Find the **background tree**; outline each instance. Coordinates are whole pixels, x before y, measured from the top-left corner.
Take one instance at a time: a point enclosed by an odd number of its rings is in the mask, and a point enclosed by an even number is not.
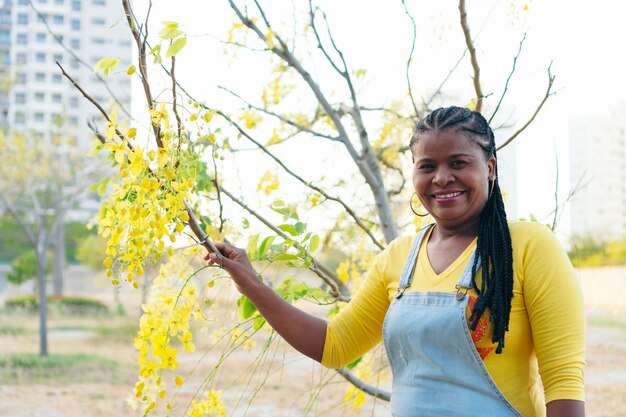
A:
[[[261,265],[271,264],[313,271],[326,294],[291,277],[281,282],[271,282],[283,297],[291,301],[305,298],[342,307],[376,253],[403,231],[412,231],[421,221],[408,213],[411,185],[407,142],[416,119],[440,104],[450,104],[444,88],[462,63],[469,72],[473,97],[465,98],[469,106],[483,112],[492,123],[508,123],[508,115],[497,121],[522,49],[524,34],[511,52],[512,65],[503,85],[485,87],[464,0],[447,13],[458,13],[460,58],[437,87],[414,88],[413,66],[417,27],[413,12],[402,3],[402,15],[413,29],[405,63],[406,94],[381,104],[367,102],[367,69],[350,66],[349,54],[335,37],[330,17],[312,1],[266,6],[257,1],[243,2],[228,1],[234,22],[222,45],[240,61],[254,54],[258,65],[240,65],[250,69],[246,77],[268,80],[255,99],[254,91],[236,92],[231,86],[218,85],[215,97],[197,97],[194,91],[198,87],[177,78],[177,60],[189,37],[176,21],[149,31],[149,10],[138,19],[127,0],[122,2],[138,51],[138,62],[124,73],[138,78],[144,91],[147,121],[118,119],[116,109],[105,109],[62,68],[63,73],[102,113],[106,120],[98,149],[107,152],[119,170],[114,189],[100,211],[99,232],[107,241],[105,265],[114,286],[125,280],[138,287],[146,265],[170,251],[179,237],[188,235],[197,243],[213,251],[211,240],[246,241],[250,257]],[[166,369],[176,369],[177,339],[186,350],[193,350],[191,319],[199,309],[198,292],[190,281],[197,271],[178,281],[168,281],[165,273],[158,276],[154,300],[147,306],[135,344],[140,352],[140,380],[135,390],[144,411],[149,412],[167,402]],[[521,134],[533,121],[552,92],[554,77],[547,67],[546,82],[535,106],[500,144],[500,150]],[[360,364],[337,371],[356,387],[378,398],[388,399],[390,394],[358,377]],[[254,333],[263,327],[264,321],[244,296],[238,302],[242,324]],[[343,260],[335,270],[326,267],[314,254],[319,245],[353,255]],[[112,57],[101,60],[95,67],[106,75],[125,76],[115,69],[119,61]],[[208,403],[219,404],[208,377],[206,401],[194,400],[193,410],[200,412]],[[160,75],[167,75],[167,89],[151,80]],[[226,108],[225,101],[239,103],[239,109]],[[209,276],[209,285],[220,272]]]
[[[98,164],[93,161],[87,161],[80,151],[69,145],[65,145],[60,139],[52,143],[47,143],[38,135],[34,133],[28,136],[3,131],[0,137],[0,160],[6,161],[0,165],[0,176],[4,179],[0,184],[0,203],[5,211],[9,213],[20,227],[36,254],[36,263],[40,317],[40,354],[45,357],[48,353],[47,338],[47,307],[46,260],[48,251],[63,227],[66,213],[87,194],[87,186],[101,174]]]

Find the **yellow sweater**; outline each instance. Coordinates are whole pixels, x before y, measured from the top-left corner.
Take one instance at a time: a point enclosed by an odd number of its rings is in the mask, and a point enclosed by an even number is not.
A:
[[[509,223],[511,233],[513,253],[514,285],[510,320],[503,353],[496,354],[491,339],[493,331],[488,322],[485,335],[476,342],[476,346],[494,382],[515,408],[524,416],[545,416],[545,403],[559,399],[584,400],[585,320],[581,289],[567,255],[552,232],[543,225],[527,222]],[[396,293],[399,279],[414,237],[402,237],[393,241],[376,259],[363,284],[350,303],[329,324],[321,363],[328,367],[340,367],[353,361],[381,342],[383,321],[388,308]],[[452,292],[476,244],[476,240],[444,271],[437,275],[429,264],[425,243],[421,246],[412,284],[406,291],[445,291]],[[478,270],[477,283],[482,273]],[[488,310],[483,317],[488,317]]]

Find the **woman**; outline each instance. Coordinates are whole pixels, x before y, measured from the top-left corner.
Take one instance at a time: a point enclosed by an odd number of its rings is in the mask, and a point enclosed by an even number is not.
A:
[[[435,110],[418,124],[410,143],[413,160],[413,184],[418,198],[436,223],[419,231],[416,238],[404,237],[394,240],[376,259],[363,286],[344,310],[329,323],[309,315],[288,304],[258,279],[244,251],[225,244],[217,245],[222,254],[210,254],[204,259],[221,265],[231,276],[242,293],[249,297],[273,328],[297,350],[329,367],[338,367],[349,363],[383,340],[393,372],[391,411],[394,416],[464,416],[468,415],[573,417],[584,416],[583,374],[585,347],[584,315],[581,292],[569,260],[551,231],[540,224],[519,222],[508,224],[497,176],[497,161],[493,132],[482,115],[459,106]]]

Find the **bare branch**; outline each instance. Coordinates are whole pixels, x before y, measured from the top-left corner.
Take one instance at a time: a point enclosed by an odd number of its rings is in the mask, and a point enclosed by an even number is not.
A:
[[[467,20],[467,14],[465,6],[465,0],[459,0],[459,8],[461,20],[461,25],[464,35],[467,48],[470,54],[471,62],[474,72],[473,82],[476,95],[476,105],[475,109],[478,113],[481,111],[483,102],[483,95],[480,80],[480,70],[477,59],[476,52],[470,33],[470,29]]]
[[[555,77],[555,76],[551,74],[551,69],[550,71],[551,63],[548,69],[548,86],[545,94],[542,100],[538,106],[535,111],[527,122],[507,140],[501,145],[497,147],[497,151],[499,151],[510,143],[522,132],[531,124],[547,100],[552,94],[555,94],[551,91]]]
[[[245,137],[265,153],[272,159],[287,173],[309,188],[319,193],[327,199],[339,203],[344,209],[354,220],[357,224],[370,238],[374,244],[382,250],[386,247],[377,240],[371,231],[348,205],[339,198],[330,195],[320,188],[307,181],[287,167],[284,163],[264,146],[253,138],[238,124],[227,115],[218,110],[215,112],[225,119],[241,133]]]
[[[6,209],[12,216],[15,220],[21,227],[24,232],[27,236],[32,245],[36,246],[37,242],[37,238],[33,232],[28,225],[17,211],[13,205],[8,202],[5,197],[4,193],[0,193],[0,200]]]
[[[66,77],[72,84],[75,88],[79,90],[81,94],[97,108],[108,122],[111,123],[111,120],[108,114],[101,105],[86,92],[72,77],[68,74],[60,63],[56,62],[57,66],[61,69],[62,75]],[[123,141],[128,142],[123,134],[116,127],[115,131],[117,136]],[[104,138],[97,137],[103,142]]]
[[[516,63],[518,58],[521,53],[523,44],[526,38],[526,34],[525,32],[521,41],[520,40],[519,48],[517,53],[513,59],[513,63],[511,71],[505,83],[504,89],[495,109],[488,121],[489,125],[493,119],[498,111],[508,89],[509,82],[516,69]]]
[[[409,18],[411,22],[413,29],[413,34],[410,53],[406,63],[406,78],[407,86],[412,105],[415,113],[415,117],[419,119],[420,115],[413,95],[411,84],[410,75],[410,67],[415,47],[416,39],[416,26],[415,21],[413,17],[408,10],[406,5],[405,0],[402,0],[402,4],[404,8],[405,13]]]
[[[555,181],[554,198],[555,206],[553,219],[551,227],[551,230],[554,231],[556,227],[557,222],[557,218],[559,211],[558,195],[559,183],[559,165],[558,154],[555,147],[555,170],[556,168],[555,177]]]
[[[224,86],[218,85],[218,89],[224,90],[238,99],[244,103],[249,107],[253,109],[274,117],[287,124],[294,127],[299,130],[305,132],[309,133],[315,136],[334,141],[339,141],[339,138],[323,134],[314,130],[301,125],[290,119],[277,113],[268,110],[252,104],[243,98],[238,94]]]
[[[138,54],[140,77],[149,110],[154,108],[154,103],[148,80],[146,56],[147,26],[145,36],[142,36],[141,31],[137,29],[129,0],[121,0],[126,14],[127,22],[137,46]],[[163,148],[163,144],[160,131],[160,125],[152,124],[153,131],[155,136],[155,140],[159,148]],[[147,13],[150,14],[151,3]]]
[[[178,147],[179,151],[182,139],[182,122],[178,112],[177,105],[177,95],[176,88],[177,84],[175,74],[175,67],[176,57],[173,55],[171,58],[171,66],[170,75],[172,82],[172,93],[173,99],[172,108],[176,119],[177,125]]]
[[[348,370],[345,368],[336,369],[337,372],[348,381],[364,392],[369,394],[379,399],[386,401],[390,401],[391,397],[391,393],[387,391],[379,389],[371,385],[366,383],[358,378]]]

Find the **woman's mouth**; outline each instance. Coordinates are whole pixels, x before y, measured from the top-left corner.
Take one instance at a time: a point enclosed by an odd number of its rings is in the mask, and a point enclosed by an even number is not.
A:
[[[447,192],[432,194],[432,196],[436,201],[441,202],[455,201],[465,192],[457,191],[455,192]]]

